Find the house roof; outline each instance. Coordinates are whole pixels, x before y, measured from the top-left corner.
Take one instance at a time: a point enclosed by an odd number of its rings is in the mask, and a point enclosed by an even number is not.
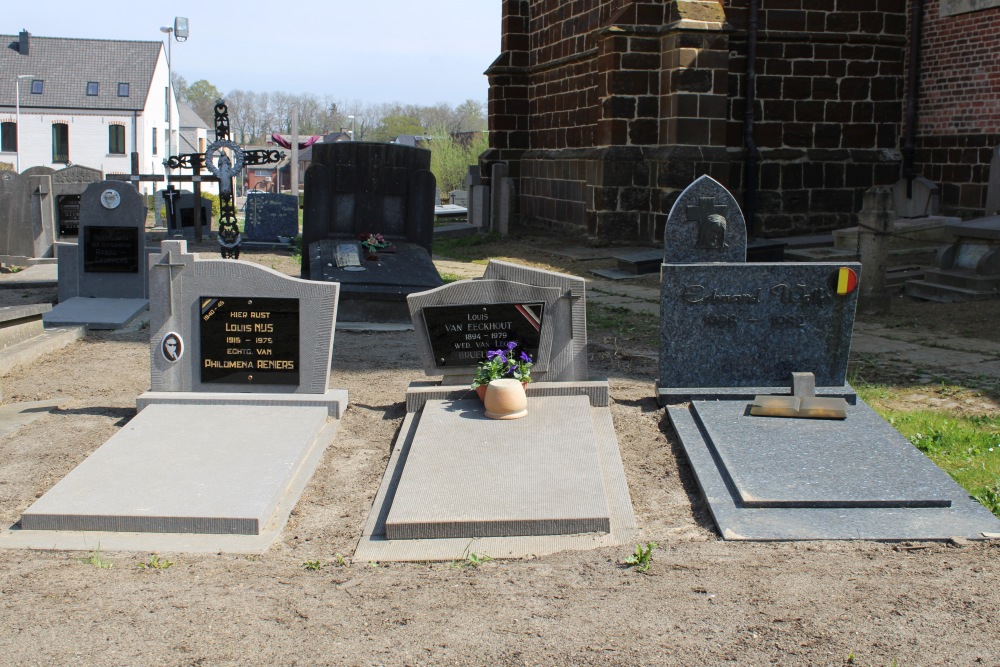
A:
[[[177,103],[179,119],[179,125],[181,128],[204,129],[210,129],[207,123],[186,103],[179,101]]]
[[[42,107],[53,108],[138,111],[144,108],[152,78],[162,46],[160,41],[130,41],[42,37],[30,35],[27,55],[21,55],[19,35],[0,35],[0,106],[15,107],[15,75],[28,74],[44,82],[44,93],[31,95],[30,79],[22,81],[20,104],[22,108]],[[129,97],[118,97],[118,83],[129,83]],[[98,95],[87,96],[87,82],[98,82]]]

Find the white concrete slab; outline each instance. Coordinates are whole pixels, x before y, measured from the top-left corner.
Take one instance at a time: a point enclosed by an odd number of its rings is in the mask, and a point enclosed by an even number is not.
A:
[[[119,298],[74,297],[56,306],[42,317],[46,326],[59,326],[86,325],[92,329],[117,329],[125,326],[147,309],[148,299]]]
[[[327,410],[322,407],[236,406],[150,405],[23,513],[20,524],[24,531],[53,530],[89,530],[131,532],[259,534],[327,421]]]

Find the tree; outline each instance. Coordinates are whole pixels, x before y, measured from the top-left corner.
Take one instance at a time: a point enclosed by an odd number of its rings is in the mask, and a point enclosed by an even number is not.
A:
[[[221,93],[214,85],[203,79],[186,86],[183,98],[195,112],[209,127],[213,127],[214,121],[214,108],[217,100],[223,97]]]
[[[431,150],[431,170],[441,191],[446,192],[460,188],[468,170],[468,166],[477,164],[478,156],[488,148],[488,134],[484,132],[476,132],[470,137],[463,136],[460,141],[443,127],[438,127],[432,133],[431,139],[425,146]]]
[[[391,142],[401,135],[424,135],[424,130],[420,123],[419,119],[412,116],[397,113],[383,117],[372,135],[372,140],[386,142]]]

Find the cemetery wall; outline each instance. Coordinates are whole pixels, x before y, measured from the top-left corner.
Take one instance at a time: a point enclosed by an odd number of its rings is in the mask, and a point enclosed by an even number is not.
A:
[[[663,2],[504,0],[502,53],[489,69],[491,150],[482,157],[485,175],[491,162],[508,160],[511,174],[518,182],[521,221],[612,240],[657,241],[661,236],[667,213],[681,190],[699,175],[708,173],[742,196],[744,97],[746,93],[747,0],[720,3],[667,0]],[[827,230],[852,224],[867,187],[894,183],[899,177],[907,27],[905,0],[761,0],[757,54],[757,94],[755,136],[761,154],[756,220],[764,236]]]
[[[921,65],[920,99],[916,161],[919,172],[941,186],[942,210],[947,213],[968,217],[984,214],[991,153],[1000,143],[1000,62],[994,56],[1000,36],[1000,7],[994,2],[971,3],[960,0],[925,0]],[[973,6],[984,7],[976,11],[966,11]]]

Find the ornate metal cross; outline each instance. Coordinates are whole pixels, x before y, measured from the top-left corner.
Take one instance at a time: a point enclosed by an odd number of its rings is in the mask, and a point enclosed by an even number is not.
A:
[[[284,153],[276,150],[255,150],[245,151],[235,142],[230,139],[230,124],[227,106],[223,100],[217,100],[215,107],[215,141],[208,146],[204,154],[197,153],[174,156],[164,163],[170,168],[191,168],[195,178],[199,176],[201,169],[206,168],[218,178],[220,193],[220,213],[218,237],[221,257],[238,259],[241,237],[238,229],[233,196],[232,179],[245,166],[279,163],[284,157]],[[200,216],[197,212],[198,199],[196,195],[196,220],[200,222]]]

